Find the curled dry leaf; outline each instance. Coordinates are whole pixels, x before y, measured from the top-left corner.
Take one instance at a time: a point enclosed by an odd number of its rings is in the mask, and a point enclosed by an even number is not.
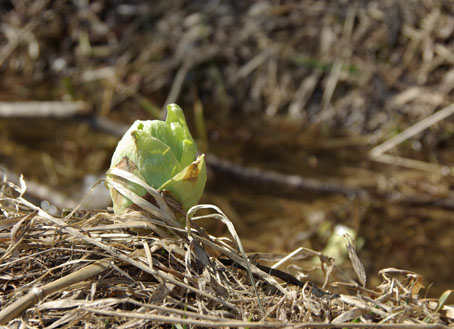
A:
[[[362,287],[365,287],[366,283],[366,274],[364,266],[360,260],[357,254],[356,249],[354,246],[354,243],[350,235],[346,234],[344,234],[344,238],[349,257],[351,261],[354,270],[360,283],[361,283]]]

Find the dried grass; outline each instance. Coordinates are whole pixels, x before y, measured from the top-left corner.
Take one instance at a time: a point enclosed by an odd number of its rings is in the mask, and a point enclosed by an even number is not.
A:
[[[441,302],[420,297],[422,276],[409,271],[386,269],[381,272],[383,283],[373,291],[348,282],[331,282],[330,273],[335,270],[333,260],[315,251],[305,250],[308,255],[318,255],[321,261],[320,266],[327,274],[328,289],[323,291],[310,282],[303,282],[280,271],[251,262],[235,247],[241,241],[213,237],[193,223],[194,213],[209,206],[197,206],[190,211],[186,230],[177,222],[168,223],[173,214],[154,216],[145,211],[130,212],[120,216],[104,211],[73,211],[64,217],[51,215],[22,198],[27,186],[22,179],[20,188],[3,179],[0,186],[0,244],[1,252],[0,275],[2,285],[0,323],[16,329],[24,325],[35,327],[99,327],[112,326],[120,328],[175,325],[197,327],[327,328],[356,327],[387,328],[443,328],[454,323],[443,307],[449,292]],[[229,221],[218,208],[209,205],[218,213],[198,217],[223,216],[223,222]],[[361,266],[353,247],[349,250],[355,267]],[[251,281],[245,270],[248,266],[256,279]]]
[[[36,98],[44,92],[39,89],[28,88],[38,83],[50,93],[82,100],[103,116],[121,108],[126,100],[129,114],[132,108],[141,108],[156,116],[159,108],[170,102],[177,102],[185,107],[192,106],[200,94],[210,116],[225,117],[233,112],[249,112],[285,117],[309,123],[324,123],[330,126],[365,133],[375,133],[379,139],[409,121],[417,122],[453,102],[453,71],[451,67],[454,62],[452,39],[454,29],[453,8],[451,0],[438,0],[403,2],[393,0],[379,1],[260,1],[249,3],[186,1],[181,0],[125,3],[120,2],[88,4],[70,2],[24,1],[3,10],[0,38],[0,67],[5,74],[2,89],[9,98]],[[15,90],[18,78],[25,89]]]
[[[252,3],[219,2],[209,6],[204,2],[183,0],[125,3],[37,1],[24,1],[1,5],[0,42],[1,98],[8,101],[46,99],[83,100],[85,110],[104,116],[118,115],[131,120],[146,110],[158,117],[160,106],[171,101],[192,105],[195,97],[203,98],[207,115],[225,118],[234,112],[250,112],[337,127],[372,134],[372,144],[409,124],[427,118],[453,103],[453,9],[451,1],[287,1],[261,1]],[[371,291],[353,283],[334,283],[330,275],[338,270],[329,259],[315,251],[322,261],[319,266],[326,274],[327,292],[299,280],[289,282],[266,274],[259,264],[251,264],[263,310],[246,273],[247,260],[238,252],[234,241],[212,237],[196,227],[190,232],[157,213],[136,212],[119,217],[105,211],[81,211],[65,216],[52,216],[22,198],[20,188],[4,180],[0,187],[0,284],[1,320],[10,327],[28,326],[43,327],[140,327],[164,325],[210,327],[309,327],[440,328],[453,325],[452,311],[443,306],[450,290],[437,301],[421,297],[421,276],[413,272],[391,269],[380,272],[384,283]],[[434,134],[451,143],[444,133],[453,134],[452,121],[444,119],[423,136]],[[422,139],[429,147],[441,138]],[[383,153],[381,160],[398,161]]]

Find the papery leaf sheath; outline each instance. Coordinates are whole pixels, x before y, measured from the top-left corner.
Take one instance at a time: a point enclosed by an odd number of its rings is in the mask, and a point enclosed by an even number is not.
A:
[[[169,191],[172,195],[181,205],[184,211],[186,211],[191,207],[197,203],[201,196],[205,185],[207,176],[205,160],[204,161],[204,156],[202,153],[197,159],[168,181],[163,185],[162,185],[160,189]]]

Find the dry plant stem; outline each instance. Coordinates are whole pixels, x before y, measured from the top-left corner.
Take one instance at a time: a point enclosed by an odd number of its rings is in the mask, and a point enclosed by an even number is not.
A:
[[[235,72],[231,79],[231,83],[233,84],[249,75],[256,69],[266,61],[273,53],[271,50],[265,50],[260,53],[254,57],[248,62],[240,68]]]
[[[289,106],[289,115],[292,117],[304,117],[305,113],[303,111],[310,98],[313,94],[323,72],[315,71],[310,76],[306,78],[302,81],[300,86],[295,94],[294,99]]]
[[[361,287],[358,283],[354,282],[355,283],[337,282],[334,282],[330,283],[330,286],[335,287],[346,287],[350,289],[354,289],[370,295],[371,296],[379,297],[381,295],[377,292],[366,288]]]
[[[383,163],[400,166],[412,169],[415,169],[432,173],[437,172],[441,172],[443,167],[437,164],[406,158],[391,155],[387,154],[381,154],[376,157],[372,160]]]
[[[434,199],[429,197],[421,196],[406,196],[400,193],[395,193],[390,197],[388,201],[395,203],[415,206],[424,207],[438,208],[448,210],[454,210],[454,200],[451,198],[442,198]]]
[[[272,269],[276,269],[283,264],[289,260],[294,256],[298,254],[299,252],[303,250],[303,247],[300,247],[295,250],[287,255],[271,266]]]
[[[218,219],[226,225],[230,233],[237,244],[241,254],[246,264],[246,268],[252,285],[257,298],[258,304],[263,315],[265,313],[256,285],[255,281],[252,274],[250,261],[249,260],[244,249],[240,239],[235,229],[233,224],[222,211],[221,209],[213,205],[206,204],[204,205],[195,205],[188,211],[186,221],[188,229],[188,236],[190,237],[191,229],[190,231],[191,224],[191,220],[194,220],[198,217],[194,217],[195,212],[199,209],[212,209],[218,212],[218,214],[210,215],[208,216]],[[206,217],[207,216],[202,216],[198,218]]]
[[[18,41],[14,40],[14,41],[9,43],[5,49],[4,47],[0,53],[0,67],[2,66],[5,61],[14,51],[18,45],[19,43]]]
[[[101,261],[94,264],[92,264],[66,276],[43,286],[44,287],[35,287],[31,289],[29,293],[19,299],[1,311],[0,312],[0,324],[5,324],[18,316],[28,308],[35,304],[40,300],[49,295],[60,290],[68,287],[75,283],[83,281],[106,270],[110,267],[107,261]]]
[[[322,105],[321,103],[322,110],[326,110],[330,103],[335,90],[336,86],[338,82],[344,60],[346,61],[351,55],[350,47],[348,47],[351,37],[353,29],[353,25],[357,10],[356,6],[354,5],[348,8],[347,16],[344,23],[343,29],[342,38],[340,42],[341,52],[341,56],[335,60],[326,84],[322,98]]]
[[[169,324],[193,325],[195,326],[215,328],[224,327],[238,327],[261,328],[347,328],[363,328],[386,329],[390,328],[403,329],[449,329],[446,326],[434,324],[425,325],[417,324],[395,324],[351,323],[296,323],[290,324],[258,322],[237,321],[229,319],[225,320],[219,317],[219,321],[209,321],[195,320],[180,318],[176,318],[172,316],[165,316],[133,312],[123,312],[111,311],[87,308],[82,308],[86,311],[109,316],[142,319]]]
[[[172,84],[171,89],[164,104],[168,104],[176,102],[181,90],[185,78],[189,71],[193,65],[192,61],[187,61],[182,64],[178,71],[174,80]]]
[[[179,315],[186,317],[190,317],[190,316],[201,319],[217,321],[220,318],[215,316],[205,314],[197,313],[192,311],[176,309],[168,307],[150,304],[147,304],[139,302],[133,299],[128,298],[123,301],[126,302],[131,303],[141,307],[150,309],[157,310],[164,312],[171,313]]]
[[[194,239],[206,245],[227,256],[237,263],[245,268],[247,268],[246,260],[239,256],[234,252],[230,252],[225,248],[223,248],[213,242],[199,236],[194,236]],[[281,286],[274,278],[258,268],[254,265],[250,263],[250,268],[252,273],[260,277],[276,288],[282,293],[288,297],[291,297],[290,293]]]
[[[45,117],[43,118],[55,117],[62,118],[71,117],[80,112],[85,108],[85,103],[81,102],[71,102],[49,101],[44,101],[42,102],[36,101],[30,102],[0,102],[0,117],[12,118],[10,117],[28,118]]]
[[[436,123],[446,118],[454,113],[454,104],[452,104],[422,120],[395,136],[383,143],[372,149],[369,153],[372,159],[377,158],[385,152],[395,147],[395,146],[412,137]]]

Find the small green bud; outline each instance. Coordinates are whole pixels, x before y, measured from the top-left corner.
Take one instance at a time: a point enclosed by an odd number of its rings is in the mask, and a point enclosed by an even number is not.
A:
[[[133,173],[155,189],[168,191],[175,200],[180,203],[182,209],[186,211],[197,203],[203,192],[207,178],[205,161],[203,154],[196,157],[197,147],[189,131],[182,109],[177,104],[169,104],[167,108],[167,116],[166,121],[154,120],[142,121],[136,120],[119,142],[112,158],[111,168],[119,168]],[[109,183],[115,179],[112,175],[107,174],[107,184],[112,198],[114,211],[119,214],[124,212],[134,204],[115,189]],[[124,186],[139,196],[144,197],[147,193],[144,188],[136,184],[129,182]]]

